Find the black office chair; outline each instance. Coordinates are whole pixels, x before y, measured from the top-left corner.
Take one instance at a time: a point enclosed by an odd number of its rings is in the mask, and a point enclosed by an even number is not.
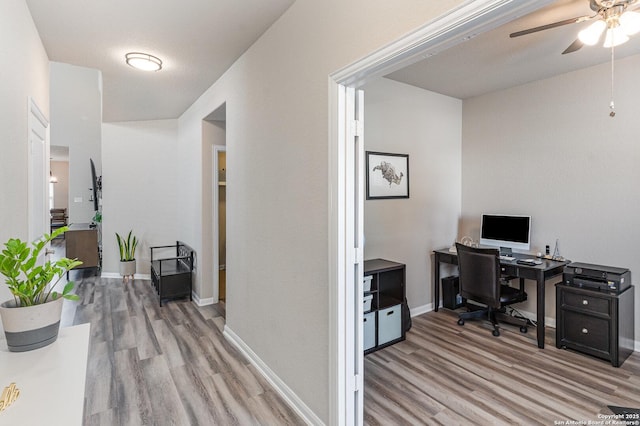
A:
[[[459,284],[460,294],[463,298],[486,305],[486,307],[467,303],[467,311],[459,314],[458,324],[462,326],[467,319],[486,317],[493,325],[492,335],[496,336],[500,335],[498,323],[498,318],[504,322],[520,326],[520,332],[527,333],[527,320],[507,315],[505,306],[527,300],[527,295],[524,290],[524,283],[522,279],[519,289],[502,283],[499,253],[497,249],[471,247],[456,243],[459,269]]]

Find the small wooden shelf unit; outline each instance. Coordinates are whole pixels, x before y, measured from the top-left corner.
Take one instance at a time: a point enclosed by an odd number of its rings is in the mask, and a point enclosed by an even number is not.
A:
[[[372,259],[364,262],[364,277],[371,276],[371,286],[369,291],[365,291],[364,296],[372,295],[370,309],[365,309],[364,316],[364,349],[366,354],[396,343],[405,340],[405,332],[403,324],[405,323],[403,304],[405,300],[406,269],[404,264],[394,262],[382,259]]]

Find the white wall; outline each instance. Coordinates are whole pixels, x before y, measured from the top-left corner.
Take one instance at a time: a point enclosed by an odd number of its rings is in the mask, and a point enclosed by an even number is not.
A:
[[[150,246],[172,244],[177,240],[183,239],[180,229],[180,222],[189,219],[184,205],[179,202],[179,195],[189,183],[185,181],[177,167],[175,162],[178,145],[178,120],[159,120],[138,122],[108,123],[103,124],[102,141],[103,184],[103,273],[118,273],[119,263],[119,256],[115,233],[127,234],[131,229],[140,241],[136,252],[137,266],[137,273],[149,275],[150,271]]]
[[[640,87],[636,72],[640,67],[640,55],[616,61],[616,87],[615,96],[617,115],[609,118],[610,84],[610,63],[467,100],[463,105],[463,190],[462,195],[463,227],[462,233],[478,238],[479,219],[481,212],[523,213],[532,215],[532,252],[544,251],[546,243],[553,249],[555,240],[559,239],[561,254],[571,260],[606,265],[628,267],[636,278],[640,275],[640,259],[638,255],[640,199],[640,157],[638,107]],[[555,289],[548,284],[546,306],[548,316],[555,317]],[[636,314],[636,341],[640,335],[640,315]],[[530,311],[535,312],[535,297],[530,297]],[[535,288],[531,285],[528,293],[535,296]],[[640,304],[636,293],[636,307]]]
[[[0,212],[0,244],[4,244],[9,238],[27,239],[28,235],[28,141],[28,97],[32,97],[43,113],[49,118],[49,61],[28,9],[24,0],[3,0],[0,15],[0,67],[2,74],[0,81],[0,114],[2,121],[0,128]],[[0,301],[7,300],[12,296],[3,284],[0,288]]]
[[[92,178],[90,166],[90,158],[94,160],[97,176],[101,176],[101,135],[102,113],[102,91],[101,72],[97,70],[58,62],[51,62],[51,145],[69,146],[69,223],[90,223],[95,213],[92,197]]]
[[[328,75],[377,49],[463,2],[458,0],[426,2],[412,0],[384,1],[297,0],[277,22],[180,118],[181,172],[188,183],[181,200],[186,214],[192,215],[181,222],[184,233],[197,243],[197,251],[202,248],[201,224],[203,175],[201,157],[209,154],[203,152],[201,120],[226,101],[227,145],[227,324],[256,354],[321,419],[328,422],[329,408],[329,293],[328,226],[329,222],[328,117],[329,104]]]
[[[410,307],[421,307],[432,302],[431,251],[451,245],[457,235],[461,206],[461,155],[462,101],[387,79],[380,79],[365,86],[365,150],[409,154],[409,174],[410,198],[393,200],[365,200],[365,259],[382,258],[407,264],[407,298]]]

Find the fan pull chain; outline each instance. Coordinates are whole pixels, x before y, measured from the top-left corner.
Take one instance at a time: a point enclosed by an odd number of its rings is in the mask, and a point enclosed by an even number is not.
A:
[[[610,106],[609,104],[610,111],[609,115],[613,118],[616,114],[615,110],[614,97],[614,46],[611,46],[611,97]]]

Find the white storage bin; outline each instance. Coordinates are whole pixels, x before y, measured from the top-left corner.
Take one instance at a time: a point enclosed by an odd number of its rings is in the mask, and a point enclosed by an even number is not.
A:
[[[363,281],[363,291],[365,292],[369,292],[371,289],[371,285],[373,277],[374,276],[368,275],[370,276],[364,276]]]
[[[402,336],[402,305],[398,304],[388,308],[378,311],[378,346],[397,339]]]
[[[365,295],[364,298],[364,312],[370,311],[371,309],[373,295]]]
[[[375,312],[371,312],[364,315],[363,333],[364,349],[365,351],[375,346]]]

